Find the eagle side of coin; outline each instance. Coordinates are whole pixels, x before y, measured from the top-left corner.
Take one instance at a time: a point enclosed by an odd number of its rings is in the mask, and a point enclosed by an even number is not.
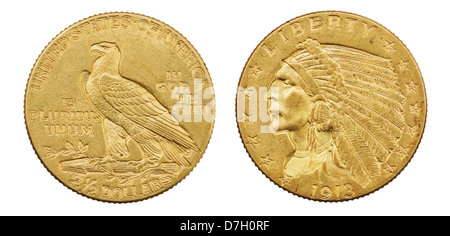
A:
[[[209,142],[213,128],[215,109],[214,93],[209,73],[201,57],[184,36],[163,22],[140,14],[117,12],[96,15],[77,22],[63,31],[51,41],[38,58],[31,72],[26,89],[24,110],[26,126],[32,145],[43,164],[53,176],[70,189],[89,198],[107,202],[132,202],[147,199],[168,190],[186,177],[200,160]]]
[[[248,60],[240,78],[236,101],[237,121],[240,134],[246,149],[254,162],[263,173],[277,185],[294,194],[309,199],[321,201],[341,201],[359,198],[376,191],[396,177],[409,162],[418,146],[424,130],[427,110],[426,91],[420,71],[413,57],[406,47],[393,33],[374,21],[356,14],[333,11],[327,11],[308,14],[288,21],[269,34],[256,48]]]

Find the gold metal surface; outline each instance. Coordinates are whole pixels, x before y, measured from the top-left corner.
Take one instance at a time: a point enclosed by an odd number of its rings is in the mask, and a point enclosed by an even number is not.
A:
[[[376,22],[355,14],[331,11],[313,13],[290,20],[273,31],[259,44],[250,57],[242,73],[237,94],[237,121],[242,140],[253,161],[268,178],[287,191],[305,198],[322,201],[344,201],[364,196],[377,190],[395,178],[409,162],[418,146],[424,130],[427,108],[425,86],[417,64],[405,45],[391,32]]]
[[[110,202],[132,202],[149,198],[168,190],[188,175],[200,160],[208,144],[213,127],[215,105],[211,79],[203,61],[191,44],[177,31],[160,21],[146,16],[132,13],[108,13],[90,17],[70,26],[53,39],[38,58],[29,77],[25,98],[25,117],[27,129],[34,149],[45,167],[63,184],[76,192],[93,199]]]

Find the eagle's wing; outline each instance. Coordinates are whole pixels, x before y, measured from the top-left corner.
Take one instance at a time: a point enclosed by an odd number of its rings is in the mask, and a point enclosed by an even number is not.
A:
[[[181,127],[179,123],[169,112],[149,91],[139,84],[121,77],[104,74],[100,79],[98,85],[102,95],[107,102],[115,109],[130,121],[134,123],[127,127],[124,124],[124,128],[138,143],[143,144],[142,148],[152,150],[153,153],[159,151],[164,151],[169,158],[184,165],[187,164],[181,152],[199,151],[197,147],[192,139],[185,129]],[[138,125],[146,130],[137,132],[136,125]],[[156,143],[155,140],[155,134],[163,138]]]
[[[87,94],[86,86],[87,80],[88,80],[91,73],[88,71],[83,71],[80,75],[79,85],[81,89],[81,90],[85,96],[88,101],[90,101],[89,96]]]
[[[129,158],[130,152],[126,144],[126,142],[129,136],[122,127],[119,126],[107,119],[104,119],[103,124],[105,125],[103,126],[105,137],[106,155],[119,160],[123,160]]]

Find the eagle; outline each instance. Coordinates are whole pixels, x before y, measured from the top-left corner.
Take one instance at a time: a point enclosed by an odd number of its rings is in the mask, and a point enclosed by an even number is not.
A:
[[[115,161],[125,161],[130,160],[131,156],[129,145],[132,140],[140,150],[142,155],[138,162],[148,161],[151,163],[174,162],[180,166],[187,167],[191,165],[189,158],[193,152],[200,152],[189,134],[159,101],[143,85],[122,76],[119,70],[122,58],[122,54],[116,43],[108,42],[102,42],[91,45],[89,54],[98,54],[99,56],[93,64],[91,72],[83,71],[81,78],[81,89],[87,100],[96,111],[103,116],[103,129],[105,144],[105,158]]]

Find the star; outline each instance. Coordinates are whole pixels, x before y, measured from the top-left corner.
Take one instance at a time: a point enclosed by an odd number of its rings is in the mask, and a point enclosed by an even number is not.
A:
[[[255,75],[253,76],[258,77],[259,73],[263,70],[256,64],[258,63],[255,63],[254,66],[249,66],[250,70],[250,74]]]
[[[258,137],[257,135],[253,137],[249,136],[248,135],[248,140],[246,144],[247,144],[253,147],[253,149],[257,149],[255,147],[255,145],[260,145],[260,140],[259,142]]]
[[[386,164],[383,169],[385,171],[389,173],[390,174],[394,174],[394,170],[396,166],[394,165],[395,166],[391,166],[387,161]]]
[[[408,157],[409,153],[409,148],[404,148],[403,146],[399,146],[400,150],[398,150],[398,152],[401,156],[401,160],[406,159],[404,158]]]
[[[250,117],[245,111],[244,113],[244,122],[249,122],[250,121]]]
[[[413,113],[417,114],[418,116],[421,112],[422,108],[416,101],[415,105],[410,105],[410,112]]]
[[[413,80],[411,80],[411,82],[406,84],[408,91],[409,92],[416,92],[417,90],[417,88],[418,84],[415,84]]]
[[[412,137],[416,136],[417,134],[418,136],[419,131],[419,127],[416,125],[412,126],[408,126],[408,130],[405,132],[408,134]]]
[[[386,45],[384,47],[386,50],[391,51],[395,51],[396,49],[394,47],[395,42],[389,42],[387,39],[386,41]]]
[[[409,61],[404,61],[402,58],[401,61],[398,65],[400,72],[408,71],[409,69],[408,65]]]
[[[292,178],[293,177],[285,174],[284,176],[279,178],[281,180],[281,184],[282,186],[286,185],[290,185],[291,184],[290,182]]]
[[[269,163],[273,161],[273,160],[269,158],[269,154],[265,155],[267,156],[262,156],[260,157],[262,161],[260,162],[260,166],[265,165],[268,167],[269,167]]]

